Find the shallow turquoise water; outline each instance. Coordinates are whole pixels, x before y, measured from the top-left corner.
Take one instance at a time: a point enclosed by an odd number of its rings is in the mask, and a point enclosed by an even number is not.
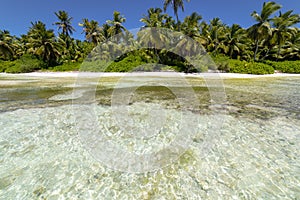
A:
[[[142,89],[139,96],[127,106],[131,110],[132,118],[140,121],[139,126],[144,127],[148,126],[143,121],[148,107],[162,104],[160,110],[166,112],[166,119],[163,131],[159,135],[142,140],[123,133],[117,128],[114,120],[110,115],[113,111],[109,104],[109,91],[101,89],[96,96],[98,103],[92,106],[101,125],[100,130],[110,139],[123,148],[139,154],[154,151],[169,144],[177,128],[176,124],[181,112],[198,121],[197,133],[191,138],[191,142],[179,159],[158,170],[141,173],[132,173],[114,170],[97,160],[78,136],[78,123],[72,104],[72,91],[68,85],[75,80],[61,81],[54,85],[44,80],[25,84],[0,87],[0,109],[0,199],[219,199],[300,199],[300,191],[300,78],[294,77],[285,78],[251,79],[240,80],[234,79],[224,80],[227,101],[221,105],[215,105],[216,111],[212,113],[208,91],[200,88],[206,85],[201,81],[193,80],[193,85],[200,101],[200,107],[193,110],[179,110],[173,96],[152,88],[146,90]],[[214,129],[215,124],[219,124],[218,130]],[[222,123],[217,122],[221,119]]]

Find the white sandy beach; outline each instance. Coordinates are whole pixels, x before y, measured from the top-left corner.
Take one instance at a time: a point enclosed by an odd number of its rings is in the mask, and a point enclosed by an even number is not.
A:
[[[0,77],[5,77],[10,78],[14,77],[18,78],[27,77],[39,77],[52,78],[75,77],[73,78],[80,77],[92,77],[90,78],[97,77],[111,77],[134,76],[146,76],[171,77],[175,76],[192,77],[197,77],[201,78],[212,77],[225,79],[230,78],[253,78],[284,77],[300,77],[300,74],[295,74],[279,73],[263,75],[242,74],[234,73],[196,73],[190,74],[171,72],[144,72],[122,73],[109,73],[87,72],[33,72],[31,73],[10,74],[8,73],[0,73]]]

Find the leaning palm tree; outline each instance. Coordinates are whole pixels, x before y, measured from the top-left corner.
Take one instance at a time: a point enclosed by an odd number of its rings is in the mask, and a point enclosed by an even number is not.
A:
[[[184,4],[183,0],[164,0],[164,6],[163,6],[165,13],[167,9],[167,7],[171,5],[173,8],[174,13],[176,17],[177,23],[178,24],[179,24],[178,9],[181,8],[183,12],[184,10]],[[191,0],[185,0],[188,2]],[[179,28],[180,30],[180,27]]]
[[[281,52],[282,45],[284,45],[287,39],[291,38],[293,34],[293,32],[297,32],[297,29],[291,27],[294,25],[300,22],[300,16],[296,14],[292,14],[293,11],[291,10],[282,14],[281,11],[279,15],[273,19],[274,27],[275,27],[274,32],[274,36],[277,42],[278,48],[277,55],[276,59],[278,60],[280,55],[280,50]]]
[[[55,35],[53,30],[47,30],[45,24],[40,21],[37,22],[33,23],[31,23],[32,25],[28,33],[28,51],[40,57],[45,62],[49,65],[51,65],[56,64],[61,54],[60,52],[61,52],[62,47],[56,40]]]
[[[57,12],[55,12],[55,14],[59,21],[54,23],[56,25],[57,25],[59,30],[62,30],[62,34],[67,37],[67,36],[72,35],[75,30],[73,26],[71,25],[72,17],[69,17],[68,13],[65,11],[61,11],[61,10]]]
[[[250,38],[253,39],[255,46],[254,55],[254,59],[255,61],[257,57],[258,49],[259,45],[263,40],[272,35],[272,31],[270,23],[271,19],[270,16],[282,7],[278,4],[274,2],[264,2],[261,13],[260,14],[255,11],[250,15],[258,22],[252,26],[248,29],[248,33]]]

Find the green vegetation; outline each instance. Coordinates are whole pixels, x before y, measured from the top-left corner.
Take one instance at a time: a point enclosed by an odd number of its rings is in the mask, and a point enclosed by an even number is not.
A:
[[[58,20],[54,22],[60,34],[55,35],[54,30],[48,29],[42,21],[32,22],[28,32],[19,37],[11,35],[8,30],[0,30],[0,72],[16,73],[29,72],[37,70],[70,71],[82,70],[87,71],[123,72],[135,70],[145,71],[160,70],[170,70],[188,73],[193,72],[202,72],[214,68],[210,62],[204,64],[202,59],[207,51],[216,63],[218,70],[225,72],[259,74],[265,74],[274,73],[274,70],[286,73],[299,73],[300,45],[300,29],[294,26],[300,22],[300,16],[292,11],[280,12],[281,6],[274,2],[264,2],[260,12],[255,11],[250,14],[257,23],[246,29],[237,24],[229,26],[223,23],[218,17],[207,22],[202,20],[202,16],[195,12],[188,16],[181,22],[178,17],[179,8],[184,12],[184,0],[164,0],[163,8],[150,8],[140,21],[144,23],[144,27],[140,29],[135,38],[123,25],[126,19],[120,12],[115,11],[110,19],[105,19],[105,23],[101,25],[96,20],[83,19],[79,24],[85,37],[84,41],[73,39],[72,35],[76,28],[72,24],[73,18],[65,11],[60,10],[54,13]],[[146,27],[164,28],[179,32],[188,37],[170,35],[163,31],[155,31]],[[176,19],[164,13],[170,6],[173,10]],[[84,59],[88,60],[81,66]],[[138,47],[130,50],[131,46]],[[111,42],[104,43],[107,39]],[[175,47],[169,44],[176,44]],[[116,54],[111,56],[112,52]]]
[[[229,60],[229,70],[227,71],[234,73],[253,74],[273,74],[274,72],[274,68],[271,66],[267,64],[255,62],[251,62],[236,60],[231,60],[233,59]]]
[[[80,69],[81,63],[79,62],[71,63],[73,62],[68,62],[64,63],[61,65],[56,66],[52,68],[50,68],[50,70],[55,71],[78,71]]]
[[[273,67],[276,70],[283,73],[300,73],[300,61],[286,61],[278,62],[270,61],[266,61],[266,63]]]
[[[14,61],[0,61],[0,72],[15,73],[26,73],[35,71],[40,69],[45,68],[46,64],[42,61],[31,55],[25,54],[18,59]]]
[[[219,70],[223,72],[237,73],[248,74],[260,74],[258,75],[265,74],[273,74],[274,72],[274,67],[270,64],[273,63],[275,66],[277,62],[268,62],[263,63],[261,62],[247,61],[243,60],[231,59],[228,57],[219,55],[213,58]]]

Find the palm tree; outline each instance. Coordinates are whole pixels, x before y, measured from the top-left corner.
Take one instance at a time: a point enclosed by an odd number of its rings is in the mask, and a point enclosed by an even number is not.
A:
[[[257,23],[250,27],[248,30],[249,37],[253,39],[255,45],[254,56],[254,62],[256,59],[259,45],[261,41],[272,35],[272,31],[270,23],[271,19],[270,16],[275,12],[281,8],[281,5],[277,4],[274,2],[264,2],[261,13],[260,14],[255,11],[250,15],[257,21]]]
[[[200,31],[200,26],[199,22],[202,18],[202,16],[195,12],[194,12],[189,16],[187,16],[184,20],[183,24],[181,26],[181,31],[186,35],[194,39],[198,37],[199,37]]]
[[[116,36],[117,41],[119,40],[122,35],[123,31],[126,31],[126,29],[123,25],[122,22],[123,24],[126,20],[127,19],[122,16],[121,16],[120,12],[116,11],[114,11],[113,15],[113,19],[111,20],[107,20],[106,23],[110,26],[108,30],[108,34],[109,33],[111,37]]]
[[[169,29],[174,30],[174,29],[176,25],[175,20],[170,16],[166,14],[166,18],[164,23],[163,26],[164,28],[168,28]]]
[[[209,31],[210,27],[209,24],[207,22],[203,21],[199,24],[200,32],[199,30],[200,36],[199,35],[200,41],[200,42],[207,50],[207,48],[209,44],[210,30]]]
[[[145,24],[144,28],[145,27],[162,27],[164,26],[164,22],[167,18],[167,16],[166,14],[162,14],[162,10],[159,8],[151,8],[147,10],[147,15],[143,15],[143,17],[139,20]]]
[[[28,33],[28,51],[33,53],[38,56],[42,58],[43,61],[50,65],[56,64],[61,54],[60,51],[62,47],[56,40],[55,35],[53,30],[47,30],[45,24],[40,21],[37,22],[33,23],[31,23],[32,25]]]
[[[181,31],[185,36],[186,37],[179,36],[178,38],[179,40],[176,46],[177,51],[182,55],[189,56],[194,56],[198,54],[203,52],[204,50],[200,44],[201,44],[200,29],[200,25],[199,21],[203,18],[201,16],[195,12],[188,16],[186,17],[181,25]]]
[[[164,6],[163,6],[165,13],[166,11],[168,6],[172,5],[173,9],[175,15],[177,20],[177,24],[179,25],[178,9],[179,8],[183,9],[181,10],[184,11],[184,4],[183,0],[164,0]],[[191,0],[185,0],[188,2]],[[180,26],[179,29],[180,31]]]
[[[246,31],[240,27],[241,26],[237,24],[233,24],[229,29],[228,27],[228,32],[226,33],[225,44],[228,48],[228,55],[232,58],[236,59],[244,52],[247,47],[247,38]]]
[[[72,17],[69,17],[68,13],[65,11],[61,11],[61,10],[57,12],[55,12],[55,14],[59,21],[54,23],[54,24],[58,26],[58,30],[62,29],[62,34],[67,37],[67,36],[72,35],[75,30],[73,26],[71,25]]]
[[[292,32],[292,35],[286,43],[285,47],[283,49],[285,57],[285,59],[292,60],[299,60],[300,58],[300,30],[299,28],[295,28],[295,31]]]
[[[145,28],[140,30],[137,34],[138,38],[137,37],[137,41],[145,47],[146,46],[153,49],[161,49],[166,48],[169,42],[168,34],[164,33],[164,30],[155,28],[151,27],[153,28]]]
[[[85,37],[87,41],[92,42],[94,45],[95,46],[101,42],[104,41],[105,38],[102,33],[102,29],[99,26],[98,22],[94,20],[89,21],[89,20],[85,18],[82,23],[78,23],[80,24],[78,25],[83,27],[83,32],[81,33],[85,33]]]
[[[290,28],[294,25],[300,22],[300,16],[296,14],[292,14],[293,11],[291,10],[282,14],[281,11],[279,15],[273,19],[274,27],[275,27],[274,32],[274,36],[276,39],[278,47],[277,56],[276,60],[277,59],[278,60],[282,46],[283,45],[285,44],[286,40],[292,37],[293,32],[298,31],[294,28]]]
[[[208,49],[208,51],[213,52],[215,55],[219,50],[223,51],[223,53],[227,51],[226,48],[227,48],[225,44],[224,43],[226,31],[227,28],[225,24],[224,25],[220,19],[221,18],[212,18],[214,19],[210,20],[210,23],[208,31],[209,31],[208,40],[209,42],[207,47]]]
[[[6,60],[12,58],[14,54],[13,37],[11,36],[9,31],[5,30],[0,30],[0,59],[1,57]]]
[[[139,20],[145,24],[144,27],[151,27],[166,28],[171,29],[173,30],[175,26],[175,22],[172,17],[167,14],[163,14],[163,13],[162,9],[158,8],[151,8],[147,10],[147,15],[143,15],[143,17]]]
[[[110,25],[109,25],[106,23],[102,25],[102,34],[106,40],[107,39],[110,38],[110,32],[109,34]]]

